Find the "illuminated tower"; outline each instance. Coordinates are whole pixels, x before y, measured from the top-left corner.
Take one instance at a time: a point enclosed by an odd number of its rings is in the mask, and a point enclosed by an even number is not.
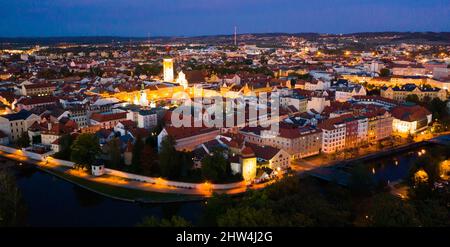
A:
[[[140,102],[139,102],[141,106],[147,107],[149,104],[147,97],[147,95],[145,91],[145,86],[143,82],[141,85],[140,98]]]
[[[167,82],[173,82],[174,80],[174,74],[173,63],[173,59],[169,58],[164,58],[166,59],[163,59],[164,78],[164,81]]]
[[[185,90],[188,86],[188,80],[187,82],[186,77],[185,75],[181,70],[178,75],[178,77],[176,81],[179,85],[183,86],[183,87]]]
[[[250,147],[244,147],[241,151],[240,161],[241,167],[242,175],[245,181],[248,182],[252,181],[256,176],[257,164],[257,160],[255,155],[253,151]]]

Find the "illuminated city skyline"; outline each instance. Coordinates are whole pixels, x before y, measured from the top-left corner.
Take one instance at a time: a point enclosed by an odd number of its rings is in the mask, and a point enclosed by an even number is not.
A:
[[[18,2],[1,0],[2,6],[10,11],[3,13],[0,28],[1,36],[7,37],[26,36],[97,36],[103,35],[145,37],[164,36],[188,36],[222,34],[232,34],[235,26],[239,27],[239,33],[301,32],[340,33],[388,31],[450,31],[450,22],[444,21],[449,19],[450,8],[447,1],[439,0],[425,1],[421,0],[409,1],[402,0],[392,1],[362,1],[348,0],[340,1],[324,0],[318,1],[268,0],[258,1],[254,0],[244,1],[208,1],[204,0],[188,1],[148,1],[138,0],[130,2],[122,0],[106,1],[102,0],[86,1],[41,1],[37,2],[28,0]]]

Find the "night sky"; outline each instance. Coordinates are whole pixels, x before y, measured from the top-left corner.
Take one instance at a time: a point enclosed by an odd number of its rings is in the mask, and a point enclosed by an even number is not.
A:
[[[150,36],[188,36],[218,34],[232,34],[236,24],[239,33],[272,32],[304,32],[337,33],[388,31],[450,31],[450,0],[288,0],[0,0],[0,37],[33,36],[78,36],[105,35],[145,37]]]

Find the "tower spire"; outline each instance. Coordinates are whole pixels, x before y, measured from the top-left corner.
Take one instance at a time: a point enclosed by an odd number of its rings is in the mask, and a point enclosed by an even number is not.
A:
[[[237,46],[237,26],[235,26],[234,29],[234,45]]]

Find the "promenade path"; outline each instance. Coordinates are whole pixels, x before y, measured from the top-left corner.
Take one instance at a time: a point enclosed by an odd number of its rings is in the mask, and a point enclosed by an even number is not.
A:
[[[214,193],[238,194],[247,191],[247,186],[241,186],[236,188],[223,190],[212,190],[210,184],[205,183],[197,189],[183,188],[171,186],[167,185],[165,179],[158,179],[158,183],[151,183],[125,179],[120,177],[105,175],[98,177],[92,176],[89,172],[63,166],[56,164],[49,159],[47,162],[34,160],[22,155],[13,153],[13,154],[0,151],[0,155],[6,158],[20,162],[33,164],[44,171],[48,171],[56,176],[60,173],[80,178],[97,183],[137,190],[162,193],[168,193],[209,197]],[[76,184],[76,182],[72,181],[71,182]]]

